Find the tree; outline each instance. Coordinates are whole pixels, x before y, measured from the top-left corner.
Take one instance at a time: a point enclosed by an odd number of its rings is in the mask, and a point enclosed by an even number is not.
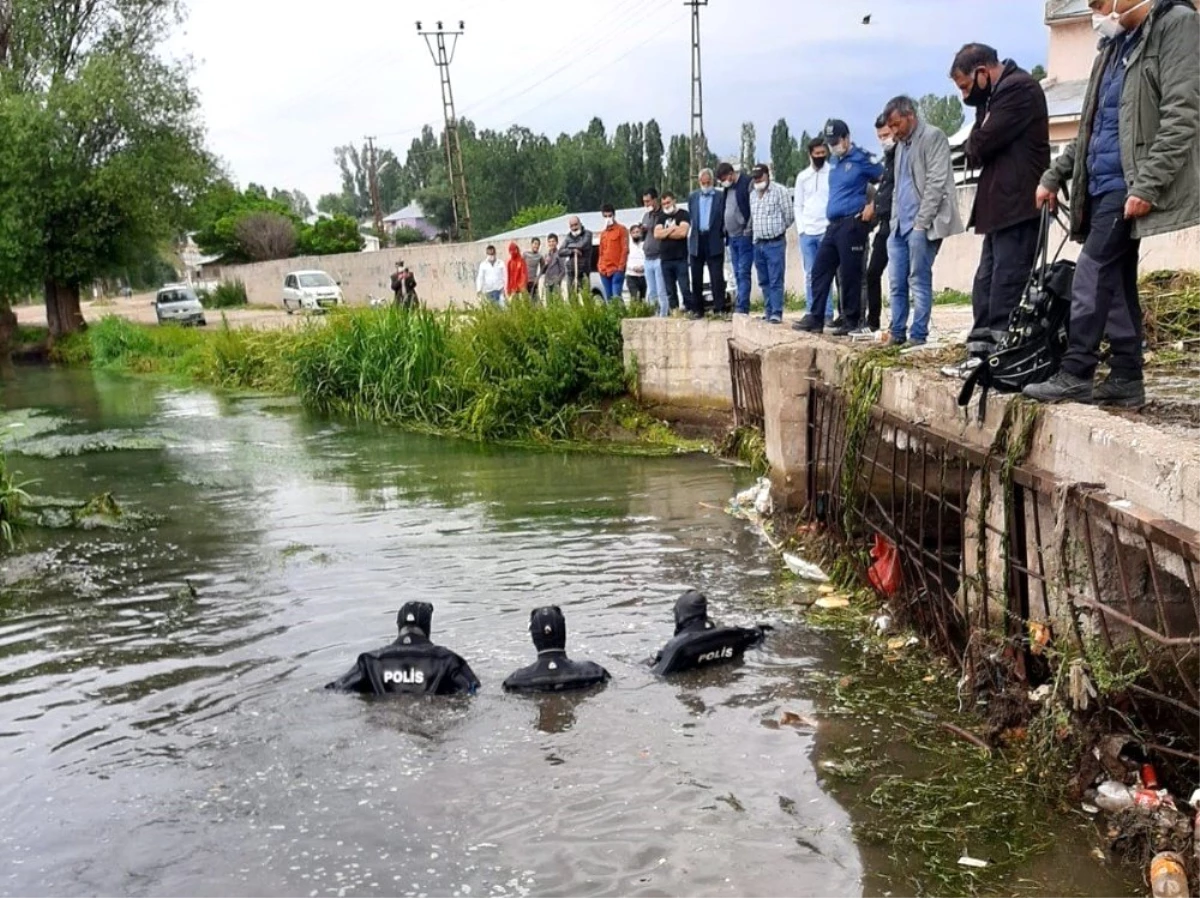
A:
[[[228,262],[262,261],[264,252],[275,252],[273,242],[270,250],[263,250],[263,241],[258,235],[258,229],[252,228],[248,231],[239,228],[240,223],[247,218],[263,215],[288,219],[291,223],[294,243],[297,218],[289,207],[268,197],[265,190],[258,185],[250,184],[243,193],[221,189],[206,197],[203,212],[197,217],[195,241],[203,252],[221,257]],[[252,235],[253,247],[244,243],[242,237],[247,234]],[[266,256],[274,259],[281,256]]]
[[[323,194],[318,200],[316,207],[316,211],[332,215],[347,215],[352,217],[353,204],[347,201],[343,194]]]
[[[287,191],[276,188],[271,191],[270,198],[286,207],[297,217],[302,219],[310,217],[314,212],[307,196],[300,190]]]
[[[757,163],[756,130],[754,122],[746,122],[742,124],[739,158],[743,170],[748,172]]]
[[[85,327],[79,307],[81,287],[104,277],[115,277],[155,254],[161,242],[186,227],[189,207],[215,171],[214,161],[203,149],[197,99],[182,68],[163,61],[155,51],[179,11],[175,0],[92,0],[86,3],[64,3],[51,0],[12,0],[5,58],[0,73],[0,231],[0,296],[42,289],[52,339]]]
[[[320,218],[311,224],[302,226],[296,234],[295,251],[301,255],[328,255],[342,253],[360,252],[366,244],[356,220],[347,216],[339,215],[331,218]]]
[[[402,227],[395,230],[392,235],[391,239],[393,246],[400,247],[427,242],[427,237],[419,230],[409,227]]]
[[[938,96],[934,94],[929,94],[922,97],[918,102],[920,116],[927,123],[940,129],[949,136],[955,135],[962,126],[965,117],[960,97],[955,95]]]
[[[1039,64],[1034,66],[1030,74],[1033,79],[1039,82],[1043,81],[1048,76],[1045,67]]]
[[[234,225],[234,236],[237,244],[248,261],[255,262],[286,258],[292,255],[297,245],[297,229],[292,219],[280,213],[268,211],[256,211],[238,218]]]
[[[691,162],[690,139],[685,135],[673,135],[670,139],[667,157],[667,164],[663,186],[665,190],[673,191],[679,198],[686,199],[691,181]]]
[[[806,163],[806,157],[792,135],[785,119],[781,118],[777,122],[772,131],[770,146],[773,179],[777,182],[790,185]]]
[[[351,216],[358,220],[371,215],[371,203],[367,171],[364,156],[353,143],[334,148],[335,160],[342,176],[342,196]]]
[[[644,183],[636,189],[641,190],[651,187],[662,189],[664,185],[664,146],[660,127],[656,120],[650,119],[645,126],[645,156]]]
[[[567,214],[567,208],[560,203],[551,203],[526,207],[522,209],[507,222],[504,227],[504,231],[516,230]]]

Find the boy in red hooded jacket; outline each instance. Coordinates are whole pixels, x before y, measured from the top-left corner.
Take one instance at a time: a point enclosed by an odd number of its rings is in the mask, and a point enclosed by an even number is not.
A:
[[[528,267],[516,242],[510,242],[509,247],[509,257],[507,265],[506,297],[510,299],[516,295],[525,293],[529,279],[528,274]]]

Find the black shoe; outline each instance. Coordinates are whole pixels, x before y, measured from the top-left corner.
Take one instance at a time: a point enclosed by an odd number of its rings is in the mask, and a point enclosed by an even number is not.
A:
[[[1027,397],[1042,402],[1049,403],[1068,402],[1089,403],[1093,402],[1093,380],[1075,376],[1064,370],[1057,373],[1047,381],[1026,386],[1022,392]]]
[[[845,319],[839,315],[831,321],[830,327],[835,331],[842,329],[845,325]]]
[[[824,333],[824,324],[822,320],[812,315],[806,315],[803,319],[797,322],[792,325],[793,329],[797,331],[818,334]]]
[[[1107,378],[1096,385],[1093,390],[1092,397],[1094,402],[1100,405],[1128,408],[1137,408],[1146,404],[1146,395],[1144,381],[1116,374],[1111,372]]]
[[[835,327],[832,332],[832,336],[837,337],[845,337],[850,335],[853,331],[857,330],[857,326],[853,326],[849,323],[843,321],[843,323]]]

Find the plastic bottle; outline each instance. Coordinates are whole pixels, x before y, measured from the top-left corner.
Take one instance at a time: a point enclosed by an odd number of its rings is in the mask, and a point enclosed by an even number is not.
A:
[[[1188,894],[1188,885],[1182,859],[1178,854],[1171,852],[1161,852],[1153,858],[1150,868],[1150,876],[1153,898],[1185,898]]]

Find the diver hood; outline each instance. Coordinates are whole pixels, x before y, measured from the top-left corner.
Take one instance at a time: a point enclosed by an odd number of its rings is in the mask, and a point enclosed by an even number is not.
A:
[[[427,602],[414,602],[405,603],[400,610],[397,617],[397,624],[402,637],[415,631],[427,639],[431,636],[431,622],[433,611],[433,605]]]
[[[707,610],[707,599],[705,595],[695,590],[688,590],[677,599],[674,610],[676,627],[675,631],[676,635],[687,630],[708,629],[712,626],[708,619]]]
[[[539,653],[556,651],[560,652],[565,651],[566,635],[565,618],[559,606],[548,606],[536,609],[531,613],[530,630],[533,642]]]

